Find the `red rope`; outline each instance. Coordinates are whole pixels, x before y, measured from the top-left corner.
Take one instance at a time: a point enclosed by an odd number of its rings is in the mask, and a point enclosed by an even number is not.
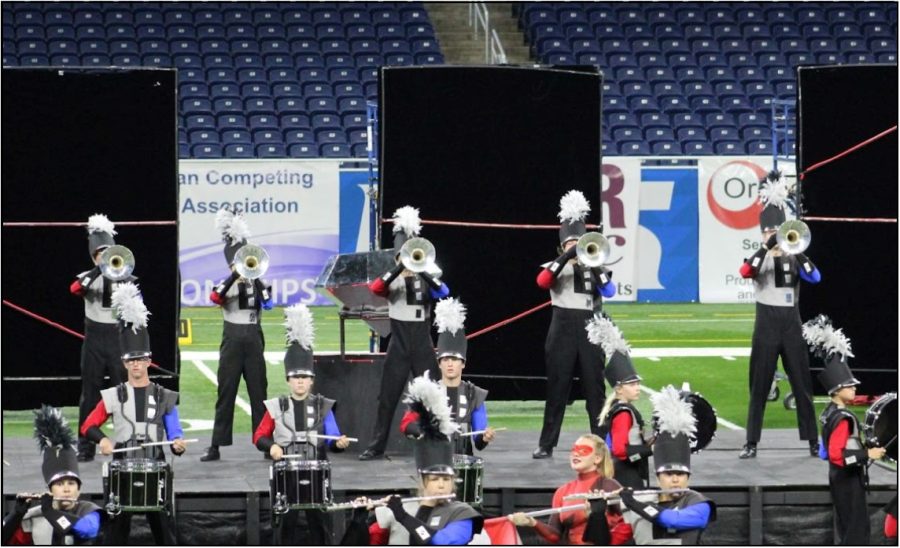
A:
[[[548,225],[528,224],[492,223],[484,223],[457,221],[427,220],[421,220],[421,224],[427,225],[455,226],[481,228],[500,228],[523,229],[559,229],[559,224]],[[588,224],[585,228],[596,229],[601,226]],[[381,223],[393,223],[393,219],[383,219]]]
[[[1,302],[5,305],[34,319],[77,337],[83,340],[86,337],[80,333],[44,317],[39,315],[19,306],[14,304],[4,298]],[[178,376],[178,374],[168,370],[151,361],[150,365],[174,376]]]
[[[466,336],[466,339],[471,339],[509,324],[546,307],[550,305],[552,301],[548,301],[510,318],[494,324]]]
[[[45,222],[38,221],[34,222],[3,222],[2,227],[82,227],[87,226],[87,222]],[[119,221],[115,222],[115,226],[177,226],[177,221]]]
[[[805,175],[813,171],[845,156],[893,132],[897,131],[897,125],[892,127],[846,150],[832,157],[817,163],[811,166],[802,172],[799,177],[801,181],[804,179]]]
[[[834,217],[803,216],[801,220],[808,221],[844,222],[867,223],[897,223],[897,218],[856,218]]]

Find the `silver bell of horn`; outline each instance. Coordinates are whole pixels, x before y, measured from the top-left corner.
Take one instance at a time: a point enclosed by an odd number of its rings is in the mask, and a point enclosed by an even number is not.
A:
[[[579,263],[589,268],[595,268],[603,265],[610,254],[610,245],[608,239],[598,232],[588,232],[580,237],[576,243],[576,255]]]
[[[420,237],[416,237],[406,241],[401,248],[399,254],[401,262],[407,270],[416,273],[427,272],[432,272],[436,270],[435,262],[436,256],[436,251],[434,245],[427,239]]]
[[[790,220],[781,224],[776,234],[776,240],[778,245],[785,253],[793,255],[801,253],[807,249],[811,242],[811,232],[807,224],[799,220]]]
[[[120,245],[114,245],[107,248],[101,253],[99,261],[100,272],[103,276],[111,281],[116,282],[127,279],[133,271],[135,266],[135,258],[131,250],[124,246]]]
[[[267,270],[269,265],[269,257],[265,249],[259,246],[251,244],[244,244],[235,254],[234,259],[235,269],[239,275],[248,280],[254,280],[263,276]]]

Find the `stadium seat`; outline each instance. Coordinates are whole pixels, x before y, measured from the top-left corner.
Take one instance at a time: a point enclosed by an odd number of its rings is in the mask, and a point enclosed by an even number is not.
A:
[[[685,154],[694,155],[713,155],[714,153],[713,149],[707,141],[685,141],[682,146]]]
[[[223,153],[221,146],[217,144],[197,144],[190,148],[192,157],[201,159],[206,158],[221,158]]]
[[[285,146],[282,144],[262,144],[256,146],[256,155],[260,158],[284,158],[287,154]]]
[[[682,154],[682,149],[679,144],[671,141],[659,142],[651,143],[651,153],[655,155],[678,155]]]
[[[714,141],[714,150],[716,154],[727,155],[736,155],[745,153],[745,149],[743,145],[740,141],[720,141],[718,142]]]
[[[648,144],[642,141],[631,141],[627,142],[619,143],[618,152],[623,155],[650,155],[650,149]]]
[[[327,158],[347,158],[352,157],[350,146],[347,144],[324,144],[320,146],[320,156]]]

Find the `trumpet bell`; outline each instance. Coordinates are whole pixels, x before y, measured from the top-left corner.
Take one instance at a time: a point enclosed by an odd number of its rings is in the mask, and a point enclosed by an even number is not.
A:
[[[787,254],[798,254],[803,252],[807,249],[811,242],[811,232],[807,224],[799,220],[791,220],[783,223],[779,228],[776,234],[776,241],[780,248]]]
[[[409,239],[401,248],[399,253],[401,262],[405,268],[415,273],[426,272],[433,272],[438,268],[435,266],[436,252],[434,245],[428,240],[424,238],[419,237]]]
[[[239,249],[235,254],[234,260],[235,268],[239,275],[249,280],[254,280],[263,276],[269,267],[269,257],[265,249],[259,246],[251,244],[246,244]]]
[[[608,239],[598,232],[588,232],[580,237],[576,244],[576,255],[579,262],[586,267],[593,268],[601,266],[609,256],[610,252],[610,245]]]
[[[101,273],[105,278],[115,282],[127,279],[133,271],[135,266],[135,258],[131,250],[124,246],[120,245],[114,245],[107,248],[101,253],[100,258],[99,265]]]

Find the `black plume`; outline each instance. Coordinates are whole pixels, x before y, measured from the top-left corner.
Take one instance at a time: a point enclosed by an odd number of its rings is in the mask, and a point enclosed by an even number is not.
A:
[[[74,449],[77,443],[75,435],[63,417],[60,409],[42,403],[41,409],[33,411],[35,416],[34,421],[35,430],[34,437],[37,441],[39,449],[42,453],[45,449],[56,447],[70,447]]]

